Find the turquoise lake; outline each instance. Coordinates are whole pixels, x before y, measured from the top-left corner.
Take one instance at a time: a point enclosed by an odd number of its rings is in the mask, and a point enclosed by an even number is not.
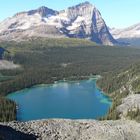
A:
[[[106,96],[102,93],[102,91],[97,88],[95,79],[91,79],[87,80],[84,80],[72,82],[65,81],[57,82],[53,84],[47,85],[42,85],[27,89],[13,93],[6,97],[13,100],[17,103],[18,107],[17,114],[17,119],[21,121],[35,120],[38,119],[56,118],[81,119],[96,119],[105,115],[106,115],[111,105],[111,100]]]

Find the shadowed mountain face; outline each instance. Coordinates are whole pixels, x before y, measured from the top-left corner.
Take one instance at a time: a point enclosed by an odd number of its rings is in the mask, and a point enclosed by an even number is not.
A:
[[[35,136],[26,134],[23,133],[15,130],[10,127],[6,126],[1,126],[0,124],[0,140],[36,140],[37,138]]]
[[[0,60],[1,60],[3,55],[5,51],[5,49],[0,47]]]
[[[97,43],[108,45],[112,45],[117,43],[112,36],[109,31],[100,13],[97,8],[88,2],[86,2],[75,6],[67,8],[66,10],[58,11],[53,10],[46,7],[41,7],[38,9],[19,13],[12,17],[7,19],[0,23],[0,40],[20,40],[24,38],[33,37],[31,36],[44,37],[67,37],[80,38],[87,39],[93,41]]]

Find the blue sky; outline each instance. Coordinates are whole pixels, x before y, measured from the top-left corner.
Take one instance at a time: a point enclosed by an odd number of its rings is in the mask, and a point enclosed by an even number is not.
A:
[[[138,23],[140,23],[140,0],[87,0],[96,6],[100,11],[102,15],[108,26],[112,27],[121,28],[125,27]],[[41,6],[46,6],[53,9],[60,10],[64,9],[68,7],[85,1],[86,0],[1,0],[0,9],[0,21],[1,21],[6,18],[11,16],[16,13],[22,11],[30,10],[31,9],[35,9]]]

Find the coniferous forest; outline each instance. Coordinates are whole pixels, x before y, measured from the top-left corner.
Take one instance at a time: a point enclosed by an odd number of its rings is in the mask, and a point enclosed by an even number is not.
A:
[[[5,96],[11,93],[25,88],[29,88],[35,85],[45,83],[52,83],[58,80],[67,79],[74,80],[86,78],[87,76],[94,75],[100,75],[106,78],[101,80],[106,80],[105,85],[99,84],[102,89],[110,93],[116,89],[120,86],[119,84],[121,79],[117,79],[116,84],[108,85],[107,83],[111,83],[112,77],[123,70],[129,68],[132,64],[139,63],[140,49],[127,48],[123,47],[104,46],[100,46],[88,41],[79,40],[75,39],[34,39],[30,40],[27,42],[4,42],[0,44],[0,47],[3,47],[11,53],[5,53],[4,59],[12,61],[16,64],[20,65],[20,68],[11,70],[0,70],[0,121],[8,121],[16,119],[16,106],[14,102],[5,99]],[[124,79],[127,80],[127,77]]]

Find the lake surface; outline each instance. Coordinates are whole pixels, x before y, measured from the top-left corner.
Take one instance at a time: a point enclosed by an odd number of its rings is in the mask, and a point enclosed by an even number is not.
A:
[[[110,99],[101,92],[96,86],[96,80],[94,79],[90,79],[88,80],[84,80],[72,82],[66,82],[68,81],[56,82],[55,84],[47,85],[42,85],[16,92],[9,95],[6,97],[13,100],[18,104],[17,119],[21,121],[36,120],[36,119],[57,118],[81,119],[95,119],[102,116],[106,115],[110,107],[111,103]]]

